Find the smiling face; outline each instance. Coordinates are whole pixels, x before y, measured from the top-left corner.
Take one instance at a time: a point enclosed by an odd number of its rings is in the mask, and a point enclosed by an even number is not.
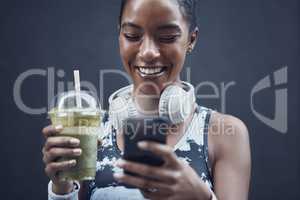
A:
[[[189,25],[176,0],[128,0],[124,8],[122,18],[120,24],[120,32],[119,37],[120,53],[123,64],[127,72],[133,80],[135,91],[138,87],[139,93],[146,94],[159,94],[169,84],[180,81],[180,75],[185,59],[186,53],[190,45],[193,46],[195,42],[196,33],[189,35]]]

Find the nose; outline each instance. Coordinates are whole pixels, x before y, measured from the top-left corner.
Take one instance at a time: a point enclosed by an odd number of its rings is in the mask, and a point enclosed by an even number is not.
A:
[[[151,63],[155,62],[158,57],[159,59],[160,53],[159,49],[155,42],[151,38],[145,37],[141,44],[140,49],[138,55],[142,61],[147,63]]]

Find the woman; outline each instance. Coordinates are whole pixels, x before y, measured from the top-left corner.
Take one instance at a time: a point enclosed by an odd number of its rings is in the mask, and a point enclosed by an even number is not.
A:
[[[75,161],[55,162],[56,158],[60,156],[79,156],[81,151],[78,147],[79,140],[66,137],[54,137],[62,128],[49,126],[42,130],[47,140],[43,149],[46,175],[52,180],[49,184],[49,199],[76,199],[79,193],[80,199],[203,199],[240,200],[247,199],[250,177],[250,152],[247,128],[240,120],[232,116],[222,114],[196,105],[193,99],[193,88],[187,83],[181,82],[179,76],[184,64],[186,54],[191,53],[196,43],[198,35],[198,29],[196,25],[195,0],[126,0],[122,1],[119,26],[120,30],[119,35],[120,54],[124,66],[133,81],[132,93],[128,93],[138,113],[145,115],[159,113],[161,94],[171,86],[182,88],[187,87],[186,92],[188,101],[184,102],[192,109],[186,117],[176,122],[174,134],[167,134],[167,145],[147,142],[139,144],[140,148],[151,151],[163,158],[165,164],[160,168],[127,161],[121,159],[121,153],[123,149],[123,138],[118,127],[118,120],[110,115],[115,114],[110,107],[109,121],[105,123],[107,136],[103,139],[103,144],[98,151],[98,167],[95,181],[80,186],[76,183],[59,181],[56,175],[58,171],[66,170],[75,165]],[[121,173],[119,169],[123,169],[137,173],[142,176],[136,177]],[[124,184],[131,185],[138,189],[129,189],[122,186]],[[109,162],[104,163],[102,158],[108,158]],[[153,179],[141,178],[149,177],[149,173]]]

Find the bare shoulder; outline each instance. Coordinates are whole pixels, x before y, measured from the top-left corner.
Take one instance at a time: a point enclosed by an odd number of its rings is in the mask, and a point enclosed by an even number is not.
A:
[[[242,121],[238,118],[234,116],[226,114],[218,113],[220,112],[213,111],[211,115],[209,127],[210,129],[209,131],[214,135],[228,136],[232,136],[236,135],[238,137],[242,136],[247,137],[248,137],[248,130],[244,122]]]
[[[234,116],[213,112],[211,115],[208,132],[208,142],[209,160],[211,164],[215,193],[221,199],[248,199],[248,195],[251,173],[251,157],[248,130],[244,122]]]
[[[208,138],[209,146],[209,153],[211,157],[212,162],[217,161],[215,160],[224,157],[228,157],[228,155],[235,155],[237,151],[243,154],[249,154],[250,150],[249,139],[249,135],[248,130],[244,122],[238,118],[231,115],[224,114],[217,112],[213,111],[211,115],[209,126],[209,134]]]

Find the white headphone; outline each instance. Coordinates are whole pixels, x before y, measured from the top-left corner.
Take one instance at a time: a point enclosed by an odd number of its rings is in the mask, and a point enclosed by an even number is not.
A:
[[[176,85],[170,85],[165,88],[162,93],[160,97],[159,104],[159,116],[164,118],[168,120],[173,124],[177,124],[184,121],[191,113],[193,111],[193,107],[195,100],[194,87],[190,83],[181,81],[183,87]],[[133,89],[133,85],[129,85],[118,90],[112,94],[109,98],[109,117],[111,121],[114,128],[118,129],[122,128],[123,122],[126,118],[137,117],[139,113],[136,108],[132,95]]]

